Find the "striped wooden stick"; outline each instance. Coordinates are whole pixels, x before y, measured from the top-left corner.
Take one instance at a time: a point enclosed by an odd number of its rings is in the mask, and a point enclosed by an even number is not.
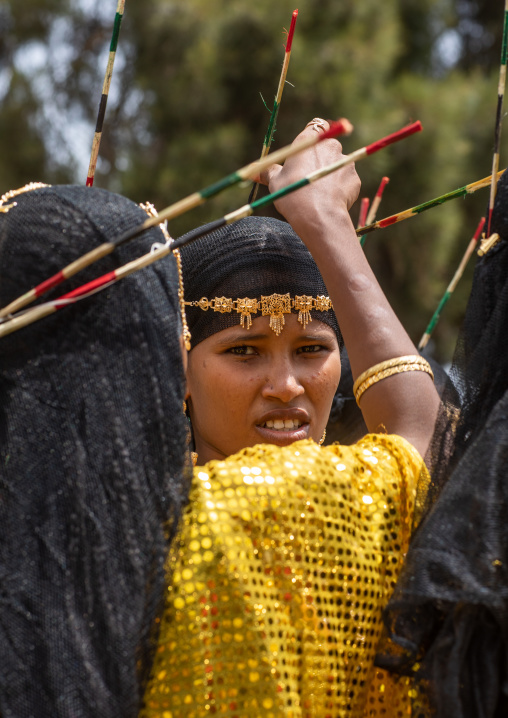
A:
[[[417,132],[422,130],[421,122],[416,122],[400,130],[354,152],[331,164],[316,170],[300,180],[240,208],[205,226],[200,227],[169,244],[163,246],[155,252],[147,254],[72,291],[52,301],[24,311],[17,315],[3,320],[0,324],[0,338],[56,311],[63,306],[80,297],[87,296],[105,286],[165,256],[171,252],[202,237],[207,234],[250,215],[257,209],[267,205],[347,165],[362,159],[380,150]],[[114,247],[138,235],[145,229],[146,222],[140,227],[130,231],[114,242]],[[163,221],[163,211],[159,215],[150,219],[150,225],[159,224]]]
[[[365,197],[366,198],[362,198],[361,203],[358,221],[357,227],[360,227],[366,224],[367,213],[368,213],[370,202],[369,198]]]
[[[298,181],[288,185],[273,193],[269,194],[226,215],[205,228],[198,228],[185,236],[185,243],[192,241],[207,233],[251,215],[258,209],[277,200],[298,189],[310,184],[323,177],[337,170],[362,159],[390,145],[422,130],[421,122],[417,121],[369,145],[359,149],[337,161],[320,169],[314,171]],[[172,248],[180,246],[180,240],[176,240]],[[163,216],[162,212],[159,217]]]
[[[167,255],[171,250],[170,245],[161,245],[162,249],[155,252],[149,253],[91,281],[62,296],[57,299],[23,311],[0,324],[0,338],[16,331],[54,313],[60,309],[90,296],[138,270]]]
[[[111,82],[121,24],[123,17],[125,4],[125,0],[118,0],[108,60],[99,107],[88,172],[86,186],[93,186],[97,162],[102,135],[103,125]]]
[[[297,8],[292,15],[291,23],[286,45],[284,59],[278,87],[274,102],[274,104],[270,118],[262,149],[261,158],[265,157],[269,152],[275,131],[277,118],[284,88],[290,59],[292,44],[298,12]],[[259,187],[259,183],[255,182],[253,186],[249,198],[249,203],[255,200]]]
[[[497,188],[497,173],[499,165],[499,159],[500,143],[502,123],[502,111],[506,80],[507,51],[508,35],[508,0],[505,0],[504,22],[503,29],[501,58],[498,88],[498,99],[496,115],[494,144],[494,148],[492,166],[492,179],[490,193],[488,217],[487,230],[487,235],[491,234],[491,222]]]
[[[478,225],[475,233],[472,239],[471,239],[458,267],[427,327],[419,342],[418,349],[420,351],[426,347],[435,328],[439,320],[442,311],[446,305],[455,289],[461,277],[470,258],[474,252],[484,226],[486,220],[483,216]]]
[[[377,213],[382,197],[384,190],[386,186],[389,182],[389,177],[384,177],[382,178],[371,207],[366,219],[366,223],[367,225],[373,222]]]
[[[166,208],[156,217],[149,218],[136,229],[126,233],[119,238],[103,244],[74,261],[51,277],[27,292],[0,310],[0,318],[7,316],[22,309],[36,299],[93,263],[113,252],[116,247],[138,236],[144,231],[165,221],[170,220],[202,204],[207,200],[239,182],[257,177],[263,171],[273,164],[282,162],[289,157],[307,149],[328,138],[351,133],[353,127],[347,119],[343,118],[331,124],[329,129],[325,132],[311,133],[308,139],[288,145],[262,159],[255,161],[200,191],[196,192]]]
[[[385,188],[389,181],[389,177],[384,176],[382,179],[377,191],[371,207],[369,212],[367,216],[365,224],[368,225],[372,223],[375,219],[382,197]],[[360,238],[360,243],[362,247],[364,247],[366,239],[364,234]]]
[[[444,203],[452,199],[465,196],[473,193],[482,188],[487,187],[491,184],[491,175],[481,180],[469,184],[463,187],[411,208],[360,228],[357,230],[357,234],[365,234],[381,228],[387,227],[404,220],[417,215],[426,210]],[[500,177],[505,170],[502,170],[497,173],[497,180]]]

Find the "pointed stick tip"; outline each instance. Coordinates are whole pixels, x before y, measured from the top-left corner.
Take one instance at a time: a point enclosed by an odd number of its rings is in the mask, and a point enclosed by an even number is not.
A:
[[[418,345],[418,351],[422,351],[427,345],[429,341],[431,335],[426,332],[422,337]]]
[[[384,176],[381,181],[378,189],[376,193],[376,197],[381,198],[383,194],[384,190],[386,186],[389,182],[390,178],[386,176]]]
[[[292,16],[290,28],[288,33],[288,37],[286,45],[285,52],[288,53],[291,51],[292,44],[295,28],[297,18],[298,14],[298,10],[297,9],[293,12]]]
[[[358,229],[364,225],[365,225],[370,203],[370,199],[367,197],[361,198],[361,203],[359,216],[358,223]]]
[[[348,119],[344,118],[339,118],[338,120],[330,122],[330,126],[328,130],[320,134],[320,138],[323,139],[333,137],[340,135],[350,135],[355,127],[352,124]]]
[[[423,127],[420,121],[416,121],[391,134],[386,136],[380,140],[369,145],[365,148],[367,156],[382,149],[389,145],[406,138],[418,132],[422,131]]]

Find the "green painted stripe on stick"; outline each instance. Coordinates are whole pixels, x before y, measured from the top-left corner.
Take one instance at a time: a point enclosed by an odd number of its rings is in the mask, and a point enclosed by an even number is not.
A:
[[[428,209],[439,205],[451,199],[462,196],[466,196],[468,192],[467,186],[465,186],[427,202],[414,207],[412,210],[415,214],[419,213]]]
[[[433,331],[440,317],[442,311],[451,296],[451,292],[447,290],[444,294],[438,306],[438,307],[433,315],[425,332],[425,334],[430,335]]]
[[[507,65],[508,43],[508,11],[505,11],[503,33],[502,45],[501,60],[501,65]]]
[[[120,30],[121,22],[124,14],[116,13],[115,18],[113,31],[111,43],[110,48],[110,52],[116,52],[117,48]]]
[[[309,180],[306,178],[304,178],[283,188],[275,192],[257,200],[251,204],[251,208],[254,210],[276,201],[278,199],[300,188],[310,184]]]
[[[275,131],[275,125],[280,105],[275,97],[274,105],[267,130],[264,140],[264,147],[270,147],[273,135]]]
[[[234,172],[200,191],[199,194],[204,199],[208,199],[212,197],[231,186],[241,181],[242,177],[236,172]]]

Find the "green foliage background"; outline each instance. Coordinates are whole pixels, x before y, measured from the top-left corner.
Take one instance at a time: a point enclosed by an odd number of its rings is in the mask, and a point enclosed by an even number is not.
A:
[[[504,5],[500,0],[301,0],[289,72],[273,147],[288,143],[313,116],[347,116],[355,125],[355,133],[343,142],[346,153],[416,120],[422,120],[424,132],[366,160],[357,167],[362,180],[362,196],[373,196],[383,174],[391,177],[378,217],[405,209],[490,174]],[[95,185],[124,193],[136,201],[152,201],[159,209],[250,161],[259,155],[269,116],[262,98],[271,109],[283,58],[285,35],[296,0],[178,0],[127,0]],[[0,193],[31,180],[84,183],[83,149],[91,146],[117,0],[0,0]],[[488,202],[488,189],[367,237],[366,252],[381,283],[413,339],[418,341]],[[435,354],[444,361],[450,357],[470,286],[472,265],[445,311],[435,334]],[[169,229],[174,236],[245,203],[249,188],[237,188],[175,221]],[[506,162],[508,134],[505,130],[500,163]]]

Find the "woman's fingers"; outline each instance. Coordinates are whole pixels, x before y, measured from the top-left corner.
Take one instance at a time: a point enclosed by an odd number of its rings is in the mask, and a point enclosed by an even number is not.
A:
[[[268,186],[281,171],[282,170],[282,166],[278,164],[274,164],[262,172],[256,179],[256,181],[263,185]]]
[[[291,168],[299,172],[299,176],[295,179],[300,179],[307,171],[311,171],[316,168],[316,161],[310,157],[311,149],[307,151],[289,158],[284,165],[286,177],[288,175]],[[320,133],[324,132],[330,128],[330,123],[326,120],[322,118],[313,118],[297,136],[293,142],[293,144],[308,138],[315,132]],[[276,190],[282,186],[282,182],[279,183],[275,182],[283,169],[281,165],[274,164],[266,170],[262,172],[256,180],[261,184],[268,186],[273,183]],[[324,144],[329,144],[329,148],[333,148],[333,153],[334,157],[330,157],[329,162],[334,161],[335,157],[341,153],[342,148],[339,142],[334,139],[328,139]],[[283,184],[288,184],[287,178]]]

